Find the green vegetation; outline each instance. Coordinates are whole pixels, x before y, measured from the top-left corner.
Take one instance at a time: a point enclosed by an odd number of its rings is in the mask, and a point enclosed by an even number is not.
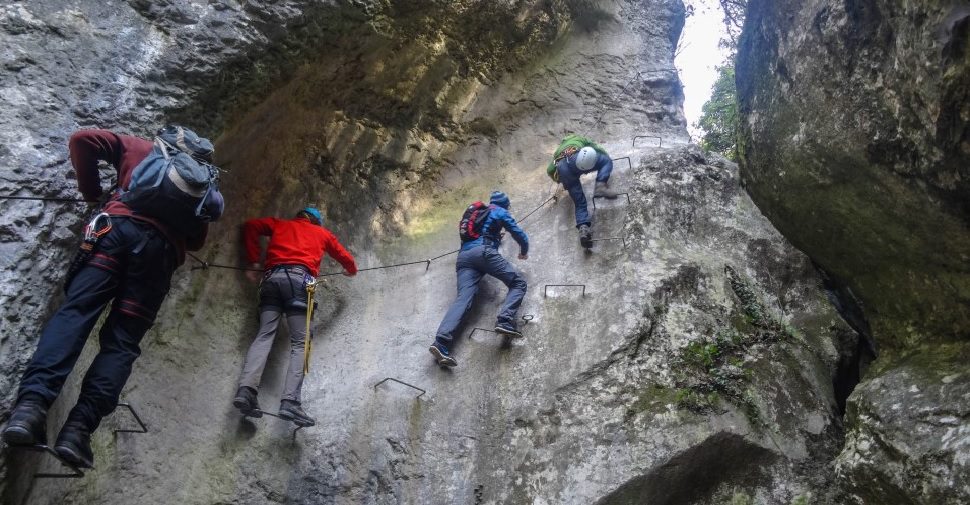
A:
[[[712,391],[707,393],[703,393],[687,388],[682,388],[677,390],[676,397],[676,403],[679,408],[695,412],[708,412],[713,410],[717,406],[719,399],[717,392]]]
[[[682,349],[679,358],[676,399],[677,407],[699,413],[710,412],[716,408],[721,398],[739,407],[753,425],[761,425],[760,413],[749,387],[754,372],[746,365],[755,361],[760,350],[779,341],[791,339],[796,331],[789,325],[771,316],[746,279],[729,266],[725,266],[725,272],[732,291],[737,301],[737,311],[729,317],[730,325],[719,328],[711,334],[688,344]]]
[[[664,411],[667,405],[671,403],[680,404],[679,390],[675,391],[671,389],[658,384],[655,384],[641,390],[636,401],[631,408],[631,415],[637,413],[649,411]]]
[[[749,345],[755,342],[758,334],[747,335],[731,329],[722,329],[712,338],[708,337],[696,342],[692,342],[683,349],[680,358],[685,373],[691,375],[680,382],[683,386],[677,393],[677,406],[696,412],[707,412],[716,407],[719,399],[723,397],[743,407],[746,412],[753,412],[756,419],[757,412],[746,389],[751,373],[748,369],[744,368],[744,356]]]
[[[736,50],[746,14],[748,0],[718,0],[724,17],[724,22],[728,38],[721,41],[721,44],[732,49],[732,52],[736,52]]]
[[[751,497],[745,493],[739,492],[734,494],[730,501],[730,505],[751,505],[754,503]]]
[[[738,43],[745,16],[748,0],[719,0],[726,30],[726,38],[721,40],[720,45],[730,50],[730,54],[722,65],[717,67],[718,77],[713,87],[711,98],[702,106],[702,115],[693,127],[704,131],[699,143],[706,152],[718,152],[734,162],[739,160],[739,122],[737,93],[735,77],[735,61]]]
[[[706,151],[718,152],[733,161],[737,161],[738,157],[737,143],[739,121],[734,67],[733,61],[718,67],[718,79],[714,84],[711,98],[702,106],[702,114],[695,126],[704,132],[700,141],[701,147]]]

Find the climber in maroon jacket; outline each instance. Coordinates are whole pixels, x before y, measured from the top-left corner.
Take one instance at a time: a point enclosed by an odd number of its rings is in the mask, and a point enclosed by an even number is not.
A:
[[[110,164],[117,170],[117,189],[109,194],[103,207],[85,230],[85,242],[69,273],[65,286],[66,298],[42,330],[36,349],[21,379],[15,406],[2,437],[10,445],[46,444],[46,411],[59,394],[66,379],[74,367],[89,335],[108,303],[114,301],[99,333],[100,348],[82,381],[79,397],[58,435],[54,448],[61,457],[77,467],[88,468],[93,466],[90,436],[102,419],[116,408],[123,387],[140,352],[139,342],[154,322],[158,310],[168,291],[173,271],[184,261],[185,249],[198,250],[206,239],[207,223],[199,222],[190,233],[179,232],[164,224],[160,218],[135,211],[121,199],[121,193],[128,190],[134,169],[153,152],[153,141],[103,130],[92,129],[75,132],[69,140],[70,158],[76,172],[79,189],[85,199],[95,201],[102,199],[104,191],[98,169],[99,160]],[[207,163],[213,149],[210,142],[181,127],[169,126],[159,131],[159,140],[169,133],[193,140],[194,153]],[[213,198],[221,199],[216,189]]]

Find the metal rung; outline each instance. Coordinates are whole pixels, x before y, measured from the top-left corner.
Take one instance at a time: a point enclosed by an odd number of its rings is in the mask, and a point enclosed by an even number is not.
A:
[[[22,447],[29,450],[48,453],[56,459],[73,473],[38,473],[33,476],[34,479],[43,478],[82,478],[85,474],[80,468],[69,462],[62,457],[53,449],[46,445],[38,444],[31,446],[12,446],[15,447]]]
[[[494,333],[498,333],[493,330],[488,329],[479,327],[474,327],[470,333],[469,334],[468,338],[471,339],[475,331],[480,330],[485,332]]]
[[[416,398],[419,398],[425,394],[426,390],[417,386],[408,383],[392,377],[386,377],[372,387],[376,390],[377,387],[385,382],[390,381],[396,382],[398,383],[420,391]]]
[[[146,425],[141,418],[137,413],[133,407],[133,406],[128,403],[122,402],[117,404],[119,407],[123,407],[128,409],[140,427],[140,429],[118,429],[114,430],[114,434],[121,433],[147,433],[148,430]]]
[[[279,415],[259,409],[256,409],[251,412],[254,413],[259,413],[259,414],[277,418],[278,419],[288,422],[293,422],[283,418]],[[295,442],[297,432],[305,427],[298,425],[294,422],[293,424],[297,427],[292,431],[292,438]],[[244,418],[257,418],[257,416],[250,415],[244,414]]]
[[[658,147],[662,147],[662,137],[658,136],[650,135],[639,135],[633,137],[632,146],[632,147],[636,147],[636,140],[642,138],[652,138],[657,139],[659,143]]]
[[[582,294],[581,296],[585,297],[586,285],[584,284],[548,284],[544,286],[543,295],[545,298],[547,295],[547,291],[548,287],[582,287]]]
[[[250,412],[260,414],[260,416],[244,415],[244,417],[252,418],[256,418],[260,417],[264,415],[277,418],[278,419],[284,419],[277,414],[269,412],[260,409],[256,409]]]
[[[632,161],[630,157],[628,156],[624,156],[626,157],[613,158],[612,161],[627,160],[628,164],[628,170],[632,170]]]
[[[474,327],[467,338],[471,339],[473,334],[477,330],[486,331],[484,332],[494,333],[498,334],[499,332],[485,328],[478,327]],[[533,314],[526,314],[520,317],[523,321],[523,327],[535,318]]]
[[[590,240],[593,242],[610,241],[621,240],[623,244],[624,249],[627,245],[625,237],[619,236],[621,237],[611,237],[595,239]]]
[[[622,195],[626,196],[627,201],[629,206],[631,202],[628,192],[620,192],[615,194],[618,196]],[[592,205],[595,211],[596,207],[596,199],[599,198],[603,198],[605,197],[600,197],[594,196],[591,201],[592,201]]]

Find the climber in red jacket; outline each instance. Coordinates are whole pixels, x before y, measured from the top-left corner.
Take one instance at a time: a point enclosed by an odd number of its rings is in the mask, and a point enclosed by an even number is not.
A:
[[[287,220],[270,217],[250,220],[243,224],[243,238],[247,256],[253,268],[264,269],[259,290],[259,311],[260,327],[246,357],[233,405],[246,416],[261,417],[262,412],[257,401],[259,383],[281,318],[285,315],[290,334],[291,352],[278,416],[302,427],[315,425],[315,420],[306,414],[301,407],[301,388],[304,376],[304,351],[307,323],[308,305],[314,302],[308,298],[307,286],[318,276],[320,262],[326,252],[343,266],[346,276],[356,276],[357,269],[354,259],[329,230],[323,227],[323,217],[317,209],[308,207],[301,210],[294,219]],[[259,236],[270,236],[263,266],[258,262],[260,254]]]

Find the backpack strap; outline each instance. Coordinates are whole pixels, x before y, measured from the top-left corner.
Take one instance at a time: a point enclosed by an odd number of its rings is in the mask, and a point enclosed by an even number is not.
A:
[[[161,138],[157,137],[155,139],[156,148],[157,147],[163,156],[166,162],[170,161],[170,157],[168,152],[167,145]],[[157,177],[152,186],[154,187],[159,185],[164,177],[166,176],[167,170],[162,169],[158,171]]]
[[[488,240],[488,229],[487,227],[489,223],[489,219],[493,210],[496,206],[493,204],[488,204],[483,210],[487,213],[483,222],[482,221],[482,226],[480,236]]]
[[[210,184],[201,198],[199,203],[195,210],[195,216],[202,216],[204,209],[209,197],[212,190],[212,184]]]
[[[162,154],[167,161],[170,157],[168,150],[173,147],[171,146],[160,137],[155,137],[154,142],[155,147],[157,147]]]
[[[178,127],[177,130],[176,142],[176,146],[182,151],[188,153],[194,152],[189,148],[185,142],[185,131],[182,127]]]

